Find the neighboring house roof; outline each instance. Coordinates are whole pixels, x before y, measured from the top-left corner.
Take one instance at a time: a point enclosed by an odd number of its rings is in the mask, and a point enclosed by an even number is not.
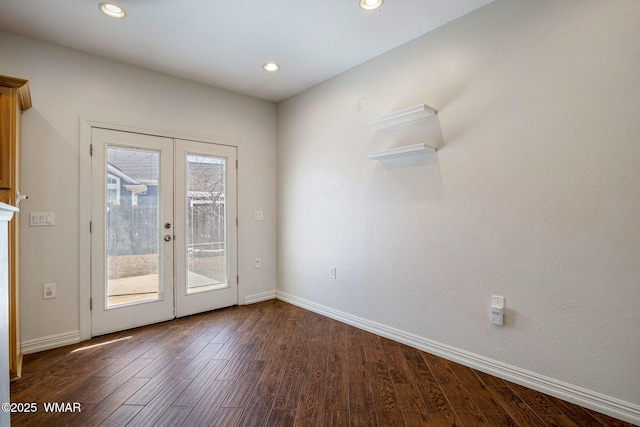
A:
[[[159,153],[143,151],[132,149],[125,149],[116,148],[108,150],[108,164],[114,167],[131,179],[133,179],[132,183],[142,183],[152,185],[157,185],[159,172]]]
[[[118,168],[112,164],[111,163],[107,163],[107,172],[119,178],[129,184],[140,184],[140,182],[136,180],[132,177],[128,175]]]

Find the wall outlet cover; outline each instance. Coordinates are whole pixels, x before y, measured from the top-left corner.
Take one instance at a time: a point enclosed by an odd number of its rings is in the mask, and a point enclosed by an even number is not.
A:
[[[48,299],[55,298],[56,296],[56,284],[54,283],[43,284],[43,295],[44,299]]]

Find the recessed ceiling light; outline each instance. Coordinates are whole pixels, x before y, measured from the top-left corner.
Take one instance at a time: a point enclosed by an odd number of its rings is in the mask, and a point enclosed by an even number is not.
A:
[[[268,62],[263,65],[263,68],[267,71],[274,72],[279,70],[280,66],[276,63],[272,62]]]
[[[126,17],[126,13],[122,7],[114,3],[109,2],[99,3],[99,7],[101,12],[110,17],[121,19]]]
[[[371,10],[379,8],[382,4],[384,0],[360,0],[359,4],[361,8],[362,8],[366,10]]]

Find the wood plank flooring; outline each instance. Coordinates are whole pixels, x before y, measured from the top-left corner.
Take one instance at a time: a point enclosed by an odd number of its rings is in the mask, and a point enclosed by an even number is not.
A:
[[[273,300],[247,306],[239,306],[100,337],[71,346],[25,356],[22,379],[11,386],[11,402],[38,402],[37,413],[12,413],[12,425],[17,426],[286,426],[574,426],[632,426],[627,423],[494,377],[279,301]],[[81,403],[81,412],[45,412],[44,402]]]

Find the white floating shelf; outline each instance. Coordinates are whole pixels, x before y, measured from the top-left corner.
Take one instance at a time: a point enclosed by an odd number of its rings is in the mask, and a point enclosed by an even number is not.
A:
[[[390,149],[377,152],[370,153],[366,154],[368,159],[383,160],[391,159],[435,152],[436,148],[429,146],[424,143]]]
[[[433,116],[437,114],[437,110],[425,104],[416,106],[383,116],[368,120],[368,125],[382,128],[405,123],[427,117]]]

